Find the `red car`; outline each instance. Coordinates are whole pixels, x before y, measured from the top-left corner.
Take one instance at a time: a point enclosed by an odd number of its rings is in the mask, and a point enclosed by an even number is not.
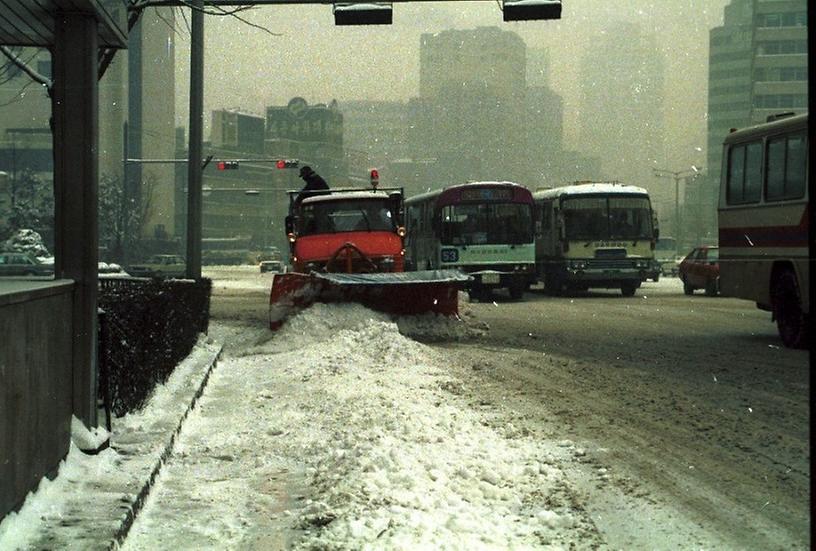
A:
[[[683,284],[683,290],[686,295],[692,295],[695,289],[704,289],[707,296],[716,296],[719,292],[719,269],[718,246],[703,246],[694,249],[681,261],[679,268],[679,276]]]

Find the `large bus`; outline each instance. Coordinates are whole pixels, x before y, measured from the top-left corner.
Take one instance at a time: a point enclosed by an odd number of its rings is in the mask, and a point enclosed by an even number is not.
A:
[[[751,300],[761,309],[771,311],[783,343],[789,347],[804,347],[806,343],[809,320],[809,226],[807,114],[771,117],[769,122],[733,132],[725,137],[719,203],[720,290],[723,295]]]
[[[488,181],[455,185],[406,199],[406,264],[413,270],[436,269],[457,269],[473,277],[467,290],[474,300],[486,299],[495,288],[506,288],[512,298],[518,300],[535,280],[534,261],[533,194],[525,187],[516,183]]]
[[[655,240],[651,202],[647,190],[639,187],[614,183],[598,183],[587,182],[534,192],[537,213],[536,236],[536,266],[538,279],[543,282],[547,293],[560,294],[563,290],[584,291],[592,287],[607,288],[619,288],[624,296],[633,296],[643,281],[652,276]]]

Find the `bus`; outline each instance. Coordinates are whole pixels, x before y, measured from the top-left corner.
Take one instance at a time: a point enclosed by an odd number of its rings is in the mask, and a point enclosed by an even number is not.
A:
[[[533,205],[532,193],[525,186],[510,182],[485,181],[454,185],[406,199],[406,264],[413,270],[436,269],[457,269],[473,277],[467,291],[473,300],[488,299],[493,289],[504,288],[517,301],[535,280]]]
[[[806,346],[809,317],[809,249],[808,146],[807,142],[808,118],[806,114],[773,116],[766,123],[731,132],[724,141],[718,212],[718,223],[720,254],[720,290],[722,295],[754,301],[759,308],[771,312],[783,344],[788,347],[799,348]]]
[[[585,291],[591,288],[619,288],[624,296],[633,296],[642,283],[652,275],[656,233],[653,224],[653,213],[648,192],[642,188],[618,183],[584,182],[535,192],[534,197],[537,212],[536,235],[536,272],[547,293],[555,295],[565,290]]]

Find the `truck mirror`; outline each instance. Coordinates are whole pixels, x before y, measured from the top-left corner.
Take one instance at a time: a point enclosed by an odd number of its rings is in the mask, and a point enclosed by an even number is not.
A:
[[[398,192],[394,192],[389,195],[389,207],[394,217],[394,221],[397,226],[401,226],[403,222],[403,211],[402,213],[403,199],[402,194]]]

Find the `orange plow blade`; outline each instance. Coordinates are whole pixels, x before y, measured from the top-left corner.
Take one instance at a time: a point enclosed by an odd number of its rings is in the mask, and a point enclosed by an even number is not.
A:
[[[431,312],[449,316],[458,315],[458,292],[471,278],[455,270],[430,270],[413,272],[358,274],[336,273],[318,273],[306,274],[294,273],[275,275],[270,296],[270,329],[277,330],[287,317],[317,302],[329,303],[342,302],[355,302],[375,310],[397,315],[417,315]]]

